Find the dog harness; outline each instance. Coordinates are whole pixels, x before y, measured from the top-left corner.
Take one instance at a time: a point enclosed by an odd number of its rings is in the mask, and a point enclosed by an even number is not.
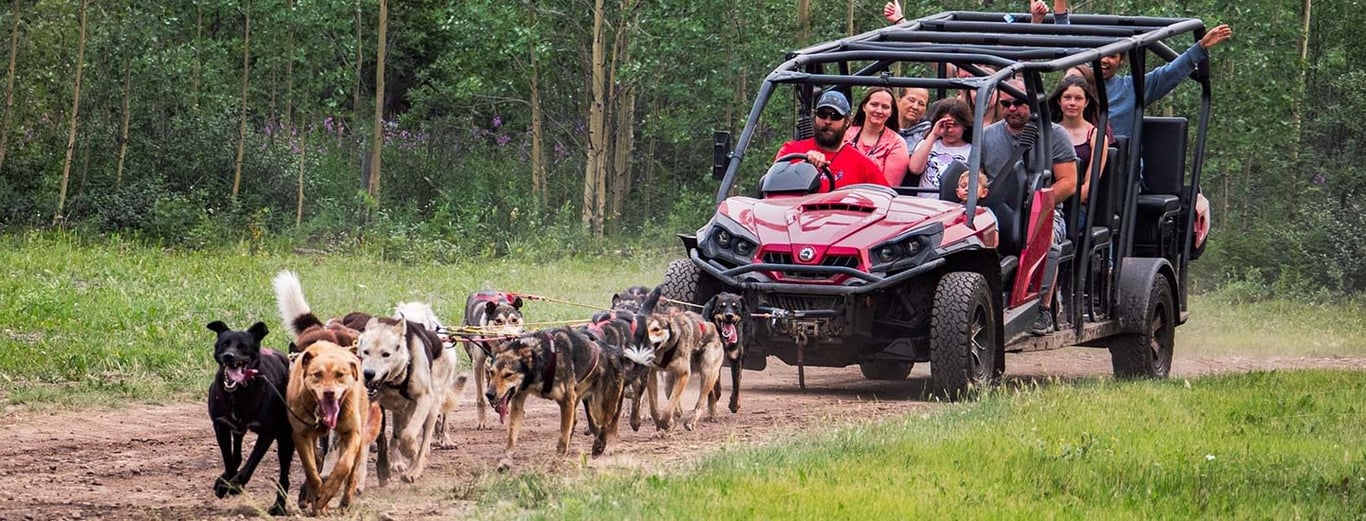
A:
[[[546,395],[550,394],[553,385],[557,359],[557,353],[555,346],[554,338],[549,332],[541,331],[536,333],[537,336],[543,336],[546,343],[549,347],[548,364],[542,376],[543,384],[541,394]],[[591,367],[585,374],[585,378],[596,370],[599,360],[600,351],[596,345],[590,344],[593,351],[593,359]],[[575,375],[575,383],[576,385],[582,381]]]

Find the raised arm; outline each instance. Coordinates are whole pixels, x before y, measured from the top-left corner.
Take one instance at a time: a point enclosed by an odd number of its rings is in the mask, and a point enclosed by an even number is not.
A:
[[[1197,44],[1193,45],[1175,60],[1146,74],[1144,80],[1145,104],[1150,104],[1167,95],[1195,70],[1198,63],[1208,58],[1208,50],[1231,37],[1232,31],[1228,25],[1222,24],[1209,31]]]

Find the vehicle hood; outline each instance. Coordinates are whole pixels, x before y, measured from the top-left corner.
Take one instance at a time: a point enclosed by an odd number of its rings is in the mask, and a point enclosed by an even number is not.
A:
[[[780,244],[815,246],[823,254],[824,246],[865,249],[932,220],[946,217],[951,210],[962,206],[933,199],[904,196],[895,197],[880,191],[855,189],[801,196],[785,196],[763,199],[733,197],[721,203],[718,212],[731,218],[755,234],[761,246]]]

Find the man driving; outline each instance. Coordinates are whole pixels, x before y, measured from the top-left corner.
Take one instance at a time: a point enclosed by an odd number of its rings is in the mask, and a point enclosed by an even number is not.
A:
[[[790,154],[805,154],[805,159],[819,169],[827,167],[834,178],[834,186],[823,190],[828,191],[859,183],[868,183],[889,186],[880,168],[869,158],[862,153],[846,145],[843,136],[849,124],[847,118],[850,112],[850,103],[841,92],[830,90],[822,94],[817,103],[813,124],[814,136],[806,139],[789,141],[780,148],[775,159]]]

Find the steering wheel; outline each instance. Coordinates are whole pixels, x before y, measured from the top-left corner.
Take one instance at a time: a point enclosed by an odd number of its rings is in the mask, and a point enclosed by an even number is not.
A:
[[[799,160],[805,161],[809,163],[805,152],[799,153],[791,153],[783,155],[775,159],[775,164]],[[827,161],[827,165],[818,167],[818,171],[829,181],[827,192],[835,190],[835,178],[829,168]]]

